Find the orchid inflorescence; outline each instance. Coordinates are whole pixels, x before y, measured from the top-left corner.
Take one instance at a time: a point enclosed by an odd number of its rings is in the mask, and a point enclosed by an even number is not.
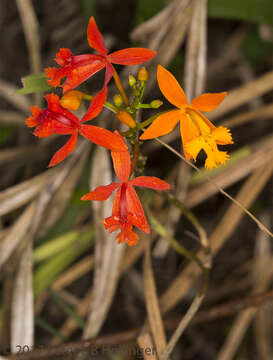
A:
[[[28,127],[35,128],[33,134],[38,137],[47,137],[53,134],[70,135],[69,139],[62,148],[57,151],[49,163],[49,167],[55,166],[66,158],[75,148],[79,134],[94,143],[110,150],[116,175],[119,181],[106,185],[98,187],[81,198],[83,200],[105,201],[115,192],[112,211],[112,215],[104,220],[104,227],[111,232],[121,230],[116,237],[119,243],[125,242],[129,245],[136,245],[139,236],[132,230],[134,226],[148,234],[150,230],[142,206],[134,187],[142,187],[158,190],[167,190],[171,188],[169,184],[155,177],[147,176],[134,177],[134,172],[138,162],[140,140],[152,139],[169,133],[180,122],[181,137],[186,160],[195,159],[200,151],[204,150],[207,156],[205,167],[211,169],[219,164],[224,164],[229,157],[227,153],[218,149],[218,145],[232,144],[232,138],[229,129],[221,126],[215,127],[201,111],[209,112],[220,104],[226,96],[225,92],[214,94],[202,94],[189,103],[183,90],[170,72],[159,64],[157,70],[157,79],[160,90],[170,103],[174,105],[176,109],[155,115],[150,120],[140,123],[136,123],[136,114],[139,108],[157,109],[163,103],[159,100],[154,100],[149,104],[141,104],[148,77],[148,71],[143,67],[138,71],[138,80],[133,76],[129,75],[129,83],[133,91],[134,98],[130,103],[113,64],[126,65],[137,65],[151,60],[156,56],[156,52],[145,48],[128,48],[108,54],[102,35],[99,30],[93,17],[91,17],[88,25],[87,38],[90,45],[98,54],[91,54],[73,55],[70,49],[61,48],[57,54],[55,60],[59,67],[52,67],[45,69],[48,84],[54,87],[61,87],[63,94],[61,98],[53,92],[44,96],[48,106],[43,110],[36,106],[31,108],[32,115],[25,120]],[[117,119],[128,126],[129,130],[121,135],[117,130],[113,132],[97,126],[84,124],[99,115],[104,105],[111,108],[116,114]],[[94,97],[75,89],[80,85],[102,69],[105,69],[105,80],[102,88]],[[114,95],[114,104],[107,103],[107,86],[113,76],[120,94]],[[78,109],[83,99],[91,101],[87,111],[80,120],[72,111]],[[132,161],[125,137],[130,137],[133,144],[133,156]],[[138,133],[146,124],[150,125],[139,137]]]

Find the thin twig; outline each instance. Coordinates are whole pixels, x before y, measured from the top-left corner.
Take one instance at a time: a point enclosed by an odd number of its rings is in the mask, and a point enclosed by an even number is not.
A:
[[[239,202],[225,191],[208,176],[205,176],[206,179],[217,188],[218,191],[230,200],[245,212],[257,225],[260,229],[262,231],[269,235],[272,239],[273,237],[273,233],[267,228],[247,209]],[[179,153],[172,147],[163,141],[157,138],[155,140],[167,148],[185,162],[198,172],[202,171],[196,166],[189,161],[186,160],[184,156]]]

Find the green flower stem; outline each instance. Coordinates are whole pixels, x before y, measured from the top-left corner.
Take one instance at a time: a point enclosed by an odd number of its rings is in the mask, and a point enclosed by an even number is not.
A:
[[[154,108],[150,105],[152,104],[138,104],[136,107],[136,109],[142,109],[140,108],[149,109]]]
[[[146,204],[145,206],[145,210],[148,216],[154,230],[161,236],[162,236],[169,239],[170,244],[174,249],[177,252],[188,259],[189,260],[196,262],[201,269],[202,270],[204,270],[204,266],[202,262],[199,258],[198,256],[188,250],[179,243],[168,231],[152,214],[148,206]]]
[[[114,105],[107,101],[105,101],[104,106],[104,107],[113,112],[116,113],[118,112],[118,108]],[[90,101],[93,100],[93,99],[95,96],[84,93],[83,94],[83,99]]]

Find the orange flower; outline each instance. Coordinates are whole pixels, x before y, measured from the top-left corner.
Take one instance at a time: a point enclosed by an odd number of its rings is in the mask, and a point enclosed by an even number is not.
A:
[[[102,35],[99,30],[93,17],[91,17],[89,21],[87,32],[87,36],[90,47],[97,51],[99,54],[86,54],[74,56],[69,48],[61,48],[57,54],[55,60],[60,67],[58,68],[52,67],[45,69],[49,84],[54,87],[59,86],[62,78],[66,77],[65,81],[62,85],[64,93],[65,92],[73,89],[104,68],[106,69],[104,86],[105,88],[113,75],[114,70],[112,64],[127,65],[136,65],[151,60],[156,54],[156,52],[145,48],[129,48],[121,50],[108,54],[108,50],[105,45]]]
[[[172,74],[160,65],[158,65],[157,76],[159,86],[161,91],[170,103],[179,108],[158,116],[140,137],[141,140],[155,138],[167,134],[172,131],[179,121],[184,153],[187,160],[191,158],[195,161],[198,154],[203,149],[207,156],[205,167],[211,169],[219,164],[224,164],[229,157],[227,153],[219,150],[217,145],[224,145],[233,143],[230,130],[222,126],[216,127],[199,111],[208,112],[217,107],[225,98],[226,92],[213,94],[209,93],[203,94],[196,98],[189,104],[182,88]]]
[[[117,189],[114,200],[112,215],[104,220],[104,227],[109,230],[110,233],[119,229],[120,229],[120,233],[116,237],[119,243],[125,242],[129,245],[136,245],[139,236],[133,232],[133,226],[137,227],[145,233],[151,233],[140,201],[133,187],[137,186],[149,188],[156,190],[169,190],[171,186],[164,181],[155,177],[142,176],[129,180],[131,165],[130,154],[127,147],[127,150],[122,152],[111,151],[111,154],[115,171],[120,182],[114,182],[105,186],[100,186],[82,197],[81,200],[90,200],[103,201],[109,198],[113,192]],[[119,136],[124,145],[126,145],[123,139],[116,130],[115,135]]]
[[[50,161],[49,167],[56,165],[62,161],[76,148],[78,133],[85,137],[96,144],[107,148],[111,150],[120,151],[125,151],[127,148],[121,140],[120,137],[105,129],[96,126],[82,124],[86,121],[91,120],[97,116],[103,106],[105,99],[105,95],[103,98],[100,93],[93,99],[87,112],[81,120],[71,112],[61,106],[59,97],[53,93],[45,96],[48,106],[44,111],[37,106],[31,108],[32,115],[26,119],[26,125],[31,128],[35,127],[33,134],[38,137],[47,137],[53,134],[72,135],[62,148],[57,151]]]

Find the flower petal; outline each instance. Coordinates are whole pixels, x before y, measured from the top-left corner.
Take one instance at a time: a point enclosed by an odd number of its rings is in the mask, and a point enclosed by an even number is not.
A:
[[[153,122],[144,132],[140,137],[141,141],[142,140],[150,139],[165,135],[172,131],[180,119],[184,116],[182,111],[180,110],[173,110],[158,116]]]
[[[172,187],[166,182],[156,177],[145,176],[142,176],[135,178],[129,182],[132,185],[137,186],[154,189],[155,190],[168,190]]]
[[[120,181],[121,182],[127,182],[129,179],[131,168],[131,163],[130,154],[128,150],[127,146],[121,135],[116,131],[115,130],[115,135],[119,137],[120,141],[124,142],[123,143],[123,146],[126,147],[126,151],[111,151],[111,154],[115,171],[116,174]]]
[[[170,72],[160,65],[158,65],[157,72],[157,78],[159,87],[164,96],[168,99],[167,100],[175,106],[179,108],[180,108],[184,105],[188,104],[188,102],[185,94],[183,90],[175,78]]]
[[[104,186],[100,186],[98,187],[94,190],[88,193],[81,198],[81,200],[91,200],[102,201],[106,200],[110,197],[112,193],[120,184],[118,183],[111,183],[111,184]]]
[[[56,55],[55,61],[58,65],[62,66],[63,65],[71,60],[72,54],[71,50],[68,48],[60,48],[59,52]]]
[[[200,133],[197,127],[193,122],[189,115],[183,114],[183,116],[180,122],[180,129],[184,153],[186,159],[189,160],[191,156],[187,151],[185,145],[197,137],[199,137]]]
[[[216,108],[224,99],[227,94],[227,92],[223,92],[221,93],[206,93],[201,95],[196,98],[191,102],[191,106],[198,110],[206,112],[208,112]]]
[[[82,122],[84,122],[92,119],[96,117],[101,111],[106,100],[107,96],[107,87],[104,87],[93,99],[91,102],[89,107],[86,113],[83,117],[81,121]]]
[[[88,64],[80,65],[72,68],[69,72],[67,70],[67,74],[62,77],[67,76],[67,78],[65,82],[61,85],[64,93],[75,88],[95,74],[106,66],[106,63],[103,61],[99,61],[97,60]]]
[[[82,135],[92,142],[96,144],[104,147],[113,151],[124,151],[128,148],[127,147],[121,139],[115,134],[114,134],[110,131],[96,126],[90,125],[84,125],[83,123],[79,129],[80,134]]]
[[[154,51],[149,49],[143,48],[127,48],[115,52],[109,55],[107,58],[111,63],[123,65],[136,65],[148,61],[152,59],[156,56],[157,52]]]
[[[32,116],[28,117],[25,121],[26,125],[31,128],[37,126],[39,123],[39,117],[42,113],[42,111],[38,106],[34,106],[30,108],[31,112],[32,112]]]
[[[189,156],[192,157],[196,162],[196,158],[199,153],[202,149],[204,144],[202,143],[204,142],[202,138],[200,137],[198,137],[184,144],[184,151],[191,155]]]
[[[113,67],[111,64],[107,63],[106,68],[105,77],[104,86],[107,86],[112,77],[114,72]]]
[[[147,233],[150,233],[149,225],[148,224],[140,201],[137,194],[132,185],[128,184],[126,193],[127,205],[128,212],[133,215],[132,221],[133,225],[137,226],[139,229]]]
[[[104,55],[104,56],[107,55],[108,51],[104,43],[103,37],[96,24],[94,17],[91,17],[89,21],[87,32],[87,36],[90,47],[91,47],[96,50],[99,54]]]
[[[67,142],[62,148],[58,150],[52,158],[48,166],[49,167],[55,166],[56,165],[62,161],[75,149],[77,142],[78,131],[76,129],[72,134],[70,138]]]
[[[218,127],[212,131],[212,135],[216,142],[216,143],[220,145],[233,144],[232,137],[232,136],[229,129],[222,126],[220,126]]]

